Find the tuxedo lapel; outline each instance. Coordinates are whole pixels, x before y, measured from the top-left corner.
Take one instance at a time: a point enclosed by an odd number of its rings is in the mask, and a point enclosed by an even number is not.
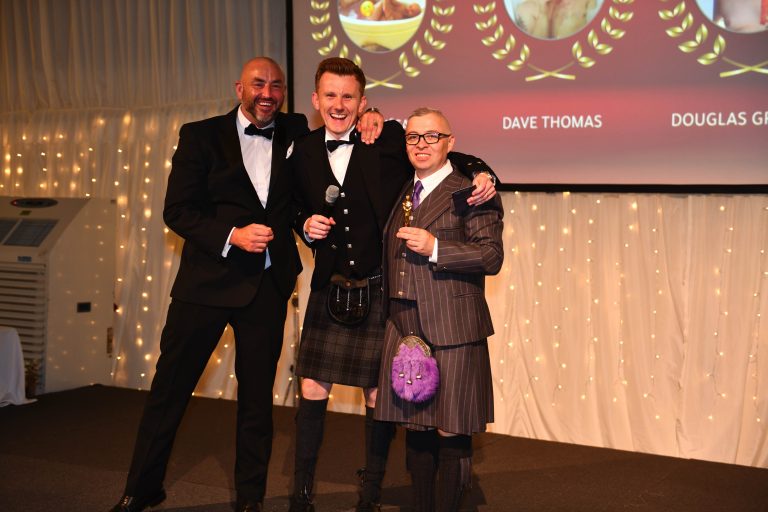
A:
[[[317,196],[310,199],[316,206],[316,212],[321,208],[328,182],[328,176],[334,177],[333,171],[331,167],[325,142],[325,128],[321,127],[310,134],[311,139],[306,146],[310,172],[305,176],[310,182],[309,190],[317,190]],[[329,183],[335,183],[334,180]]]
[[[289,146],[287,142],[287,132],[282,113],[278,113],[275,119],[275,129],[273,133],[272,144],[272,153],[270,171],[270,179],[266,207],[269,208],[273,190],[275,189],[275,184],[279,182],[282,178],[287,152]]]
[[[256,205],[255,208],[263,210],[263,207],[249,176],[244,164],[238,131],[237,130],[237,111],[240,107],[238,106],[222,119],[223,124],[220,130],[221,144],[227,161],[231,167],[238,176],[237,180],[243,180],[249,185],[245,187]]]
[[[238,106],[227,115],[222,118],[221,136],[222,144],[227,161],[234,167],[240,167],[247,177],[247,172],[244,165],[237,128],[237,112]]]
[[[391,228],[390,226],[394,219],[399,218],[397,214],[402,211],[402,204],[407,193],[412,190],[413,186],[413,181],[408,181],[403,187],[400,192],[398,196],[398,201],[393,207],[390,211],[388,218],[387,218],[383,232],[386,240],[386,234]]]
[[[416,210],[415,220],[417,227],[426,228],[431,224],[446,211],[453,208],[452,193],[460,189],[462,182],[462,178],[455,170],[443,180],[425,199]]]

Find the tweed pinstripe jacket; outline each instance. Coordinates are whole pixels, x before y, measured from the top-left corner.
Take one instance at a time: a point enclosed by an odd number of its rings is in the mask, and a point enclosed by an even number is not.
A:
[[[502,225],[503,210],[498,196],[483,205],[471,207],[461,215],[455,211],[450,194],[472,184],[470,180],[460,174],[454,165],[453,170],[414,212],[413,226],[425,229],[438,239],[438,263],[430,263],[427,257],[403,249],[403,245],[394,236],[402,221],[401,203],[406,193],[412,189],[413,183],[409,182],[401,192],[399,201],[393,209],[385,228],[384,273],[385,297],[398,298],[398,291],[390,288],[397,285],[399,279],[409,279],[409,293],[417,303],[422,330],[428,341],[436,346],[460,345],[486,338],[494,333],[489,311],[484,295],[484,276],[498,273],[503,262]]]

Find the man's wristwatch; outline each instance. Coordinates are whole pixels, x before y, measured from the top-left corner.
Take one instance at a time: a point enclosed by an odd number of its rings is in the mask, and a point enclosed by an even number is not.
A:
[[[487,175],[489,179],[495,188],[497,182],[496,177],[491,173],[487,171],[479,171],[473,173],[473,178],[477,176],[479,174],[483,174]]]

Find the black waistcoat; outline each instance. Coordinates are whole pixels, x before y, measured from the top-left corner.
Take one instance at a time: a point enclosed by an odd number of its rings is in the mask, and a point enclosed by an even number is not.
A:
[[[332,228],[330,249],[335,252],[334,263],[334,272],[355,279],[368,277],[379,272],[381,266],[382,234],[378,227],[374,211],[361,175],[360,169],[350,166],[347,171],[343,186],[340,186],[340,194],[334,206],[333,217],[337,224]]]

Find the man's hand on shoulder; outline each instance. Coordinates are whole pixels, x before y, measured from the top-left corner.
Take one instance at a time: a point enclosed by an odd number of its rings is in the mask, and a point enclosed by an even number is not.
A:
[[[269,242],[275,237],[271,228],[267,226],[259,224],[251,224],[240,228],[235,228],[230,237],[230,244],[238,247],[247,252],[260,253],[265,251]]]
[[[475,186],[475,189],[467,200],[467,202],[470,206],[474,206],[482,204],[492,199],[496,194],[495,183],[490,174],[485,172],[478,172],[472,181]]]
[[[381,134],[384,124],[384,116],[375,108],[368,108],[358,120],[356,128],[360,134],[361,141],[366,144],[372,144]]]

